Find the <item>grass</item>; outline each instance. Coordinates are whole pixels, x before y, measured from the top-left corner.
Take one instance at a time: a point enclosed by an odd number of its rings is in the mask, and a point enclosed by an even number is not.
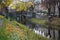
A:
[[[1,16],[0,14],[0,19],[3,19],[4,17],[5,16]]]
[[[36,34],[31,30],[28,30],[30,29],[25,26],[15,21],[11,21],[16,25],[17,23],[21,29],[26,33],[26,40],[45,40],[43,39],[47,40],[48,39],[44,38],[43,37]]]
[[[26,27],[26,26],[19,23],[15,21],[10,21],[4,18],[3,21],[3,25],[0,29],[0,40],[48,40],[48,39],[36,34],[31,30],[28,30],[30,29]]]
[[[33,23],[44,25],[46,25],[46,20],[41,20],[34,18],[33,18],[29,20]]]
[[[5,22],[6,22],[2,17],[3,21],[3,24],[1,28],[0,26],[0,40],[7,40],[7,35],[5,33]],[[1,19],[1,18],[0,17],[0,19]]]

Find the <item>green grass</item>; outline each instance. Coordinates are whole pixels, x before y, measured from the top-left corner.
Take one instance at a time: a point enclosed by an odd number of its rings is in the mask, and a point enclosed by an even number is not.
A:
[[[1,16],[0,14],[0,19],[3,19],[4,17],[5,16]]]
[[[19,23],[15,21],[11,21],[15,24],[18,24],[21,29],[23,29],[23,30],[26,34],[26,40],[48,40],[48,39],[43,37],[40,35],[35,34],[32,30],[28,30],[30,29],[26,27],[26,26]]]
[[[7,35],[5,33],[5,21],[6,23],[5,19],[2,19],[3,21],[2,27],[0,27],[0,40],[8,40]],[[0,17],[0,19],[1,19],[1,18]]]
[[[14,27],[18,26],[22,31],[23,29],[23,31],[25,34],[25,39],[23,40],[48,40],[48,39],[36,34],[31,30],[28,29],[30,28],[28,28],[24,25],[13,20],[13,21],[8,20],[4,18],[3,21],[3,25],[1,29],[0,27],[0,40],[7,40],[11,40],[11,39],[12,38],[8,39],[7,36],[9,36],[5,34],[5,26],[8,21],[10,24],[16,26]],[[21,39],[20,38],[16,37],[17,38],[19,39],[16,39],[17,40]],[[13,38],[12,40],[16,40],[14,39]],[[15,38],[15,35],[14,37]]]
[[[44,25],[46,25],[46,20],[42,20],[34,18],[33,18],[29,20],[33,23]]]
[[[22,29],[23,29],[23,30],[26,34],[26,40],[33,40],[31,39],[36,40],[47,40],[49,39],[42,37],[40,34],[40,36],[36,34],[31,30],[29,30],[29,28],[22,24],[15,21],[11,21],[13,25],[17,25],[16,24]]]

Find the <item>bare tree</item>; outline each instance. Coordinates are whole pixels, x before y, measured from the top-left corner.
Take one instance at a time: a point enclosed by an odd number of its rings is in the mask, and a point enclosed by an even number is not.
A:
[[[53,16],[55,15],[55,7],[57,3],[56,0],[44,0],[44,2],[42,3],[48,10],[48,15],[47,13],[48,19],[48,36],[49,34],[51,38],[51,36],[50,31],[52,27],[51,26],[50,24],[52,17]],[[53,33],[54,35],[53,35],[55,39],[55,32],[54,30]],[[54,12],[52,13],[51,10],[53,7]],[[50,14],[54,14],[52,15]]]

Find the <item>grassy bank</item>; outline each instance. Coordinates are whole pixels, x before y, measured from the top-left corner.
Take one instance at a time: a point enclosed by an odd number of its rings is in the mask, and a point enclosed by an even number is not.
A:
[[[26,27],[26,26],[19,23],[15,21],[10,21],[4,18],[2,19],[3,21],[3,25],[0,29],[0,40],[48,40],[48,39],[36,34],[31,30],[28,30],[30,29]]]

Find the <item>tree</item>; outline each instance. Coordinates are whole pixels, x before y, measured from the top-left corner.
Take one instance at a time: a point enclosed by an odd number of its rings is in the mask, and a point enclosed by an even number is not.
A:
[[[23,11],[25,11],[31,7],[31,4],[33,7],[33,3],[32,2],[28,2],[24,3],[25,2],[21,2],[17,4],[16,7],[17,7],[16,10],[19,11],[25,10]]]
[[[3,1],[6,6],[8,6],[12,3],[13,3],[14,0],[3,0]]]
[[[27,7],[31,7],[32,4],[33,6],[35,5],[31,2],[26,2],[26,5]]]
[[[57,2],[55,1],[57,0],[44,0],[42,4],[48,9],[48,22],[49,20],[48,25],[48,35],[50,35],[51,37],[50,30],[52,28],[50,24],[52,17],[53,16],[55,15],[55,7]],[[52,15],[51,11],[52,7],[54,11],[52,16],[51,13]],[[53,30],[54,35],[53,35],[55,39],[55,34]]]
[[[8,14],[9,16],[8,11],[8,6],[14,1],[12,0],[1,0],[1,5],[2,3],[1,7],[2,5],[2,11],[4,11],[6,15],[6,18],[8,18]]]
[[[57,4],[59,11],[59,18],[60,16],[60,0],[51,0],[48,2],[50,6],[52,6],[53,6],[54,10],[54,15],[55,13],[55,7]],[[60,40],[60,29],[58,29],[59,36],[59,40]],[[55,23],[53,23],[57,28],[58,26],[57,27]],[[54,28],[54,26],[52,24],[53,27],[51,28]],[[57,22],[59,20],[58,18]],[[50,12],[49,14],[51,14]],[[47,3],[47,2],[46,1],[46,3]],[[49,10],[50,10],[50,9],[49,8]],[[49,18],[49,20],[50,20],[50,19]],[[54,21],[53,20],[53,22],[54,22]],[[56,21],[55,20],[55,22],[56,22]],[[59,24],[57,24],[57,25],[58,25]],[[50,7],[50,8],[51,8],[51,7]]]
[[[16,7],[16,11],[24,11],[22,10],[26,11],[27,9],[27,5],[26,7],[25,3],[21,2],[17,4]]]

